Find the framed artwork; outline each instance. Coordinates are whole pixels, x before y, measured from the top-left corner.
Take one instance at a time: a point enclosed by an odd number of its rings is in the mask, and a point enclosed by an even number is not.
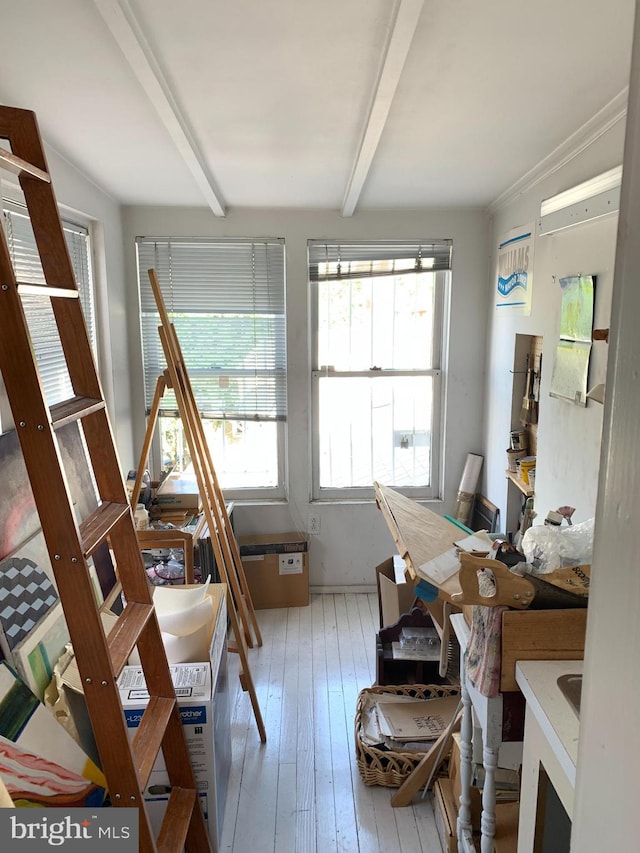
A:
[[[30,541],[40,529],[40,523],[16,431],[12,430],[0,435],[0,459],[2,459],[3,487],[0,491],[0,560],[17,552],[18,548]],[[79,425],[75,421],[57,431],[58,442],[72,500],[78,522],[84,519],[98,506],[97,495]],[[103,598],[110,592],[116,581],[114,568],[106,542],[94,552],[93,563],[99,582]],[[43,555],[39,563],[52,576],[50,561]]]
[[[19,545],[29,540],[39,529],[40,525],[21,450],[16,431],[12,431],[0,435],[0,458],[2,462],[3,487],[0,491],[0,560],[13,553]]]
[[[2,461],[3,487],[0,493],[0,656],[9,663],[40,699],[51,678],[54,666],[69,640],[69,634],[56,586],[56,582],[16,431],[0,434],[0,457]],[[71,423],[57,431],[57,435],[64,469],[77,521],[83,521],[99,504],[79,424]],[[93,555],[88,564],[96,601],[99,606],[115,584],[115,573],[108,546],[105,542]]]
[[[44,691],[52,679],[54,666],[70,641],[69,634],[61,604],[57,602],[44,617],[13,651],[13,665],[19,675],[37,697],[42,701],[44,696]]]
[[[58,600],[57,592],[45,569],[35,561],[21,554],[9,557],[0,562],[0,643],[3,647],[4,656],[8,659],[17,645],[22,641]],[[42,539],[42,535],[35,534],[34,540]]]
[[[4,658],[17,672],[34,693],[41,699],[53,673],[53,668],[69,640],[69,634],[63,612],[52,576],[52,571],[42,533],[40,529],[26,544],[17,548],[16,553],[0,561],[0,646]]]
[[[562,278],[559,282],[561,290],[561,309],[560,332],[551,384],[550,395],[563,399],[583,407],[587,405],[588,374],[592,343],[594,308],[595,276],[581,275]]]

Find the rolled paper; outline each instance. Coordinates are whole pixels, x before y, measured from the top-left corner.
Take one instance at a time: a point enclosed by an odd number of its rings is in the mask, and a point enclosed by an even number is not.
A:
[[[480,455],[468,453],[459,488],[460,492],[475,494],[484,457]]]

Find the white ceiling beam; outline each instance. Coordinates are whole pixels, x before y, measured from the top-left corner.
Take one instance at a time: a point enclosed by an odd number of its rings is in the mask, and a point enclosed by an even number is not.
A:
[[[225,216],[225,208],[221,194],[207,168],[187,122],[182,115],[168,83],[152,50],[127,0],[94,0],[96,7],[108,26],[117,43],[170,135],[184,161],[191,172],[207,203],[216,216]]]
[[[397,0],[390,24],[388,39],[383,53],[381,67],[375,86],[367,120],[343,201],[341,213],[346,217],[353,215],[376,152],[411,44],[425,0]]]

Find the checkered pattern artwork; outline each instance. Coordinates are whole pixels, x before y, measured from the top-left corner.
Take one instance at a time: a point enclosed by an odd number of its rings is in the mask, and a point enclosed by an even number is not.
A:
[[[6,559],[0,563],[0,626],[9,651],[13,650],[20,641],[24,639],[55,603],[59,599],[55,588],[44,570],[29,558],[14,556]]]

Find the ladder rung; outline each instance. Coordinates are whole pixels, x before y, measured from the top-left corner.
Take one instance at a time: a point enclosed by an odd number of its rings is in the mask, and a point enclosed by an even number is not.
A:
[[[80,531],[84,556],[89,557],[97,547],[105,541],[108,534],[112,529],[130,510],[129,505],[110,502],[105,501],[80,524]]]
[[[87,397],[77,396],[51,406],[50,412],[54,429],[57,429],[73,421],[76,421],[83,417],[105,408],[105,404],[104,400]]]
[[[176,703],[174,698],[153,696],[149,701],[133,741],[133,747],[135,754],[138,771],[142,787],[146,786],[162,743],[169,719]]]
[[[21,282],[17,282],[18,293],[24,296],[42,296],[52,299],[57,298],[79,299],[79,293],[76,288],[63,288],[40,284]]]
[[[194,808],[198,808],[196,790],[174,787],[171,792],[160,832],[157,839],[157,853],[175,853],[175,851],[183,849]]]
[[[50,177],[47,172],[20,158],[5,149],[0,148],[0,164],[10,171],[19,176],[25,175],[36,178],[46,183],[50,183]]]
[[[112,664],[117,678],[125,665],[136,643],[154,610],[153,605],[136,602],[128,602],[114,627],[108,637],[108,643],[111,655]]]

